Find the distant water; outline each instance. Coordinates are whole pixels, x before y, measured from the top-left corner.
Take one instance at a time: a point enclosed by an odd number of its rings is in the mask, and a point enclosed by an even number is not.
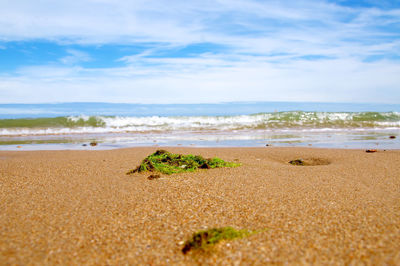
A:
[[[88,149],[87,142],[94,141],[100,143],[96,148],[114,148],[149,145],[172,146],[178,145],[191,146],[263,146],[267,144],[279,146],[303,146],[353,148],[371,148],[400,149],[400,105],[366,104],[263,102],[238,102],[236,103],[206,104],[169,104],[165,105],[155,104],[68,103],[52,104],[0,104],[0,149]]]
[[[228,116],[247,115],[259,113],[284,112],[291,111],[324,112],[400,112],[400,104],[364,104],[342,103],[319,103],[299,102],[295,103],[291,102],[229,102],[231,103],[209,104],[126,104],[104,103],[66,103],[44,104],[0,104],[0,119],[31,118],[47,117],[76,116],[84,115],[89,116],[110,116],[137,117],[160,116],[164,117],[169,116]]]

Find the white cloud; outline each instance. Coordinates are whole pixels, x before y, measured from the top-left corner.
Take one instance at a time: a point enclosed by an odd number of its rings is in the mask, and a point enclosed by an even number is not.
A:
[[[75,64],[81,62],[86,62],[91,60],[91,58],[87,53],[73,49],[68,49],[67,52],[69,55],[62,58],[60,60],[63,64],[72,65],[70,64]]]
[[[389,62],[361,63],[355,60],[322,60],[317,63],[305,60],[279,65],[269,63],[257,57],[252,59],[248,58],[246,62],[231,62],[230,66],[212,62],[212,67],[208,66],[211,59],[206,57],[197,60],[193,59],[184,60],[178,64],[174,61],[164,60],[164,64],[139,68],[132,66],[120,68],[98,69],[87,69],[76,67],[53,68],[41,67],[33,67],[21,69],[18,77],[3,77],[0,81],[0,98],[5,99],[9,102],[21,102],[21,98],[28,102],[52,102],[66,99],[70,101],[96,101],[150,103],[183,103],[237,101],[296,101],[377,102],[396,103],[400,102],[398,91],[400,65]],[[217,62],[220,58],[212,58]]]
[[[240,0],[198,1],[139,1],[98,1],[84,0],[77,2],[62,0],[58,1],[44,0],[40,4],[27,0],[4,2],[0,13],[0,35],[5,40],[19,40],[29,38],[39,38],[65,40],[74,40],[79,42],[94,43],[121,42],[132,43],[139,41],[150,41],[185,44],[204,41],[224,43],[224,39],[228,37],[240,37],[246,42],[246,36],[234,32],[235,28],[243,27],[247,30],[246,35],[259,38],[279,37],[290,29],[307,38],[317,39],[316,30],[325,37],[344,27],[352,30],[349,34],[366,32],[371,33],[369,29],[363,28],[370,25],[383,24],[399,19],[399,10],[384,11],[375,9],[352,9],[313,0],[289,2]],[[289,39],[296,36],[285,36]],[[347,21],[343,23],[345,17]],[[257,32],[249,35],[253,31]]]
[[[376,8],[351,8],[317,0],[285,1],[226,0],[181,1],[173,0],[167,2],[159,0],[114,1],[108,0],[57,1],[45,0],[39,3],[27,0],[3,2],[0,11],[0,40],[4,41],[45,39],[63,44],[100,45],[105,43],[130,44],[149,42],[159,44],[138,55],[128,55],[119,59],[127,65],[123,67],[99,69],[85,69],[78,64],[94,59],[78,49],[68,49],[68,55],[60,59],[60,66],[42,66],[20,67],[14,75],[2,76],[0,80],[0,99],[4,102],[34,102],[59,101],[62,94],[62,100],[73,101],[175,102],[213,102],[235,100],[352,101],[400,102],[400,64],[390,57],[400,56],[400,39],[398,33],[400,18],[400,9],[384,10]],[[150,56],[173,47],[181,47],[200,42],[206,42],[224,46],[227,50],[216,53],[206,53],[186,58],[155,58]],[[382,55],[387,59],[372,63],[363,62],[370,55]],[[304,58],[315,55],[324,57],[317,61],[309,61]]]

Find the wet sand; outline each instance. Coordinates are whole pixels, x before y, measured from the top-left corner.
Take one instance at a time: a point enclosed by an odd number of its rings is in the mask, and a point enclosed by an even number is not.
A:
[[[345,150],[302,148],[167,148],[172,152],[200,154],[206,157],[216,156],[229,161],[239,160],[243,165],[236,168],[201,170],[194,173],[178,174],[150,181],[145,174],[125,175],[127,171],[137,166],[144,157],[155,151],[154,147],[102,151],[58,151],[0,152],[0,264],[39,264],[90,265],[151,264],[156,265],[201,263],[240,264],[344,264],[355,263],[400,265],[400,151],[380,151],[376,153],[366,153],[362,150]],[[268,229],[247,238],[221,243],[213,252],[181,254],[182,243],[198,229],[229,226],[239,229]],[[324,165],[308,166],[293,166],[287,162],[300,158]]]

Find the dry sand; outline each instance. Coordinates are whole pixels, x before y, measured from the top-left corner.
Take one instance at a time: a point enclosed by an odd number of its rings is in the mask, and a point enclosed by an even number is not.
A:
[[[138,174],[127,177],[126,172],[138,165],[143,158],[157,149],[153,147],[103,151],[62,151],[0,152],[0,264],[53,264],[75,265],[80,264],[151,264],[156,265],[206,263],[233,264],[238,262],[242,264],[344,264],[355,263],[400,265],[400,151],[381,151],[369,154],[364,151],[303,148],[167,148],[173,152],[201,154],[206,157],[216,156],[231,161],[237,159],[244,164],[237,168],[214,169],[176,175],[149,181],[146,175]],[[252,229],[269,229],[244,239],[221,243],[212,253],[200,254],[191,252],[184,256],[181,251],[182,243],[195,231],[206,228],[223,226]],[[297,158],[312,159],[330,164],[315,166],[291,166],[287,162]]]

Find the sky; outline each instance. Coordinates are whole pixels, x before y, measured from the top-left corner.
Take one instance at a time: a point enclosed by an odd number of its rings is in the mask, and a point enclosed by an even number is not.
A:
[[[189,1],[171,0],[83,0],[77,1],[55,0],[0,0],[0,103],[104,102],[145,103],[209,103],[239,101],[286,101],[400,103],[400,0],[362,0],[358,1],[334,0],[265,1],[257,0],[193,0]]]

